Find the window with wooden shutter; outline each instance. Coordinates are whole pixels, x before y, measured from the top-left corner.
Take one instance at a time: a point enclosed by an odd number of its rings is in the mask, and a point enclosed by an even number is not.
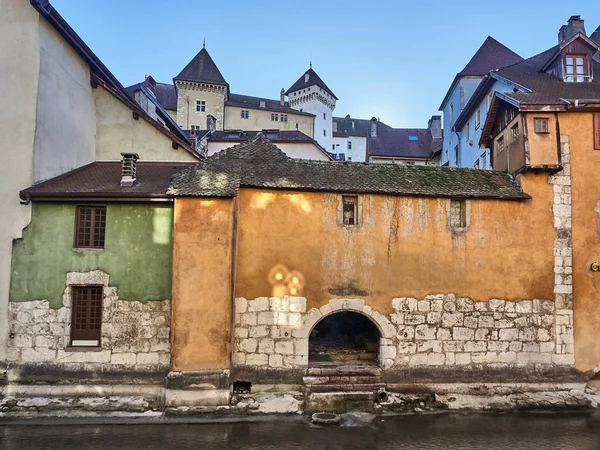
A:
[[[75,247],[80,248],[104,248],[105,241],[106,219],[106,207],[78,206],[76,214]]]
[[[93,347],[100,345],[102,314],[103,286],[72,286],[72,310],[71,333],[71,345]]]
[[[600,150],[600,113],[594,113],[593,117],[594,123],[594,148],[598,150]]]

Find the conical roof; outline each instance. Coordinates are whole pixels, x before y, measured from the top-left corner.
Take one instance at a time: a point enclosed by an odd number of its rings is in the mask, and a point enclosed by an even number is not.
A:
[[[328,87],[313,69],[310,67],[286,92],[287,96],[290,92],[294,92],[305,88],[310,86],[317,85],[328,93],[337,100],[339,100],[332,91]]]
[[[202,49],[185,67],[174,79],[175,80],[201,82],[228,86],[228,83],[227,83],[205,47],[202,48]]]

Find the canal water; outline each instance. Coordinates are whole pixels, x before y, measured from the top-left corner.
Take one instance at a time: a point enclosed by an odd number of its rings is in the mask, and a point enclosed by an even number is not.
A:
[[[67,450],[118,449],[148,450],[155,449],[178,449],[303,450],[325,450],[400,449],[404,450],[437,449],[467,450],[482,449],[522,450],[537,449],[584,450],[600,449],[600,424],[584,415],[516,415],[459,415],[446,414],[430,416],[369,417],[364,415],[346,417],[341,427],[317,427],[305,421],[267,421],[256,423],[205,424],[175,424],[171,423],[106,425],[77,424],[0,425],[0,448],[4,450],[53,449]]]

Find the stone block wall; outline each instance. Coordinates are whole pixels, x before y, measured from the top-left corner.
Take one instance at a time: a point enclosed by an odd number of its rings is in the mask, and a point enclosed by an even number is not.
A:
[[[170,300],[142,302],[118,299],[117,288],[108,286],[109,276],[100,270],[86,273],[69,273],[63,299],[63,307],[56,309],[50,308],[47,300],[37,300],[22,302],[9,302],[9,324],[10,328],[8,356],[9,364],[47,363],[67,365],[74,369],[103,370],[113,367],[128,370],[145,370],[168,369],[170,365]],[[71,289],[72,285],[103,285],[103,311],[101,329],[101,344],[99,348],[69,348],[70,342],[72,308]]]
[[[468,298],[458,298],[453,294],[429,295],[423,299],[395,298],[391,300],[394,313],[386,316],[374,310],[361,299],[334,299],[319,309],[306,310],[306,299],[299,297],[263,297],[252,300],[236,298],[234,355],[233,362],[236,366],[268,367],[273,369],[306,367],[308,363],[308,342],[311,331],[322,318],[338,311],[354,311],[369,317],[380,330],[379,364],[382,368],[391,369],[426,366],[492,366],[496,368],[535,365],[561,366],[575,364],[572,358],[556,343],[571,339],[568,325],[556,325],[572,316],[561,310],[557,310],[553,301],[537,299],[514,302],[498,299],[482,302],[475,302]]]

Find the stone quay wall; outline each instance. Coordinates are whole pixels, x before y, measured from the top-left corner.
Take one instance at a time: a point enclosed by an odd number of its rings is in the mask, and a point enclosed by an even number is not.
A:
[[[308,366],[309,337],[313,328],[322,318],[339,311],[353,311],[369,317],[380,330],[379,364],[384,370],[428,366],[492,366],[496,368],[533,365],[570,366],[574,364],[573,354],[562,343],[572,340],[572,327],[565,323],[572,321],[572,312],[565,309],[556,310],[554,301],[537,299],[514,302],[501,299],[477,301],[451,294],[428,295],[425,299],[407,298],[395,298],[391,300],[394,313],[386,316],[374,310],[361,299],[333,299],[326,305],[306,311],[306,299],[301,297],[262,297],[251,300],[237,298],[235,302],[235,332],[233,362],[234,366],[250,366],[277,369],[299,369]]]
[[[9,367],[17,364],[48,363],[63,365],[75,370],[106,370],[112,368],[135,371],[140,370],[152,371],[158,369],[168,369],[170,365],[170,327],[171,313],[170,300],[150,301],[145,303],[119,299],[116,287],[109,286],[109,275],[101,271],[94,271],[85,273],[67,273],[67,284],[63,297],[63,307],[56,309],[50,308],[47,300],[37,300],[22,302],[9,302],[9,322],[10,328],[8,358]],[[70,348],[70,341],[72,309],[71,285],[103,285],[103,304],[100,348]]]

